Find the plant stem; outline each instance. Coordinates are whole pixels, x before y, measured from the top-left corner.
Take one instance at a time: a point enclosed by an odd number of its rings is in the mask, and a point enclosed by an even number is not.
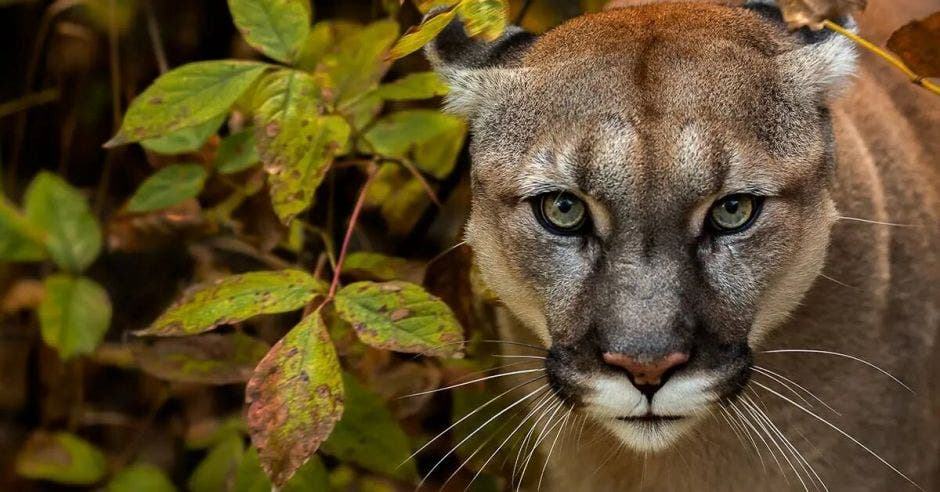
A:
[[[378,166],[373,162],[369,168],[366,180],[362,186],[360,193],[350,218],[334,271],[329,293],[323,303],[323,305],[333,299],[338,288],[341,272],[352,234],[354,230],[365,201],[367,192],[370,185],[378,170]]]
[[[914,84],[922,87],[940,96],[940,86],[917,74],[905,64],[902,60],[867,40],[861,37],[830,20],[826,20],[822,22],[825,27],[846,37],[892,64],[906,75]]]

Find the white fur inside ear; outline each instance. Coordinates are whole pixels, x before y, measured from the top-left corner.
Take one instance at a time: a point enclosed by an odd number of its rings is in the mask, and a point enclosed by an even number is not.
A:
[[[521,76],[520,72],[526,69],[509,68],[462,69],[455,68],[442,68],[437,71],[449,86],[450,90],[445,99],[445,111],[470,118],[478,114],[481,107],[485,104],[499,99]]]
[[[780,65],[789,79],[796,83],[804,92],[825,98],[837,94],[845,87],[856,69],[858,56],[854,42],[838,33],[831,33],[824,41],[808,44],[779,56]],[[855,22],[849,19],[844,27],[853,32],[858,31]]]

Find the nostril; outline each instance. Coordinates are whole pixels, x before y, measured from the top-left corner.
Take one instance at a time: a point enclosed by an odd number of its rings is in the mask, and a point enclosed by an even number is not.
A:
[[[605,352],[602,357],[607,364],[626,370],[635,386],[639,387],[646,387],[653,392],[665,381],[667,375],[679,366],[687,362],[689,358],[689,354],[682,352],[673,352],[663,357],[652,359],[636,357],[620,353]]]

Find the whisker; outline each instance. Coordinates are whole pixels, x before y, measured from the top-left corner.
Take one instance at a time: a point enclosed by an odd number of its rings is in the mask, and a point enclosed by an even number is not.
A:
[[[735,408],[735,412],[738,414],[736,419],[734,414],[731,414],[725,407],[720,407],[723,413],[723,416],[740,440],[743,448],[747,449],[747,446],[741,436],[742,434],[746,435],[758,457],[762,468],[766,475],[766,465],[759,448],[756,443],[748,428],[741,423],[743,419],[739,410]],[[736,422],[744,432],[735,431],[732,422]]]
[[[497,354],[493,354],[493,357],[500,358],[516,358],[535,359],[544,360],[547,358],[542,356],[522,355],[509,355]]]
[[[770,354],[781,353],[807,353],[822,354],[842,357],[850,359],[868,366],[880,372],[891,379],[911,393],[916,395],[916,392],[899,379],[880,367],[872,363],[858,357],[833,351],[810,349],[778,349],[760,352]]]
[[[540,444],[548,437],[558,424],[560,424],[562,419],[560,415],[557,421],[552,420],[557,412],[564,407],[563,402],[559,402],[559,403],[544,427],[543,428],[538,437],[534,442],[520,473],[519,481],[517,483],[516,492],[520,491],[526,472],[531,461]],[[551,423],[550,427],[547,425]]]
[[[768,428],[763,420],[759,416],[760,410],[742,399],[741,401],[744,408],[751,416],[754,422],[757,424],[773,445],[779,452],[781,457],[786,461],[803,486],[808,492],[808,488],[800,474],[797,472],[795,467],[787,454],[776,440],[774,435]],[[780,462],[774,453],[771,453],[778,465],[782,476],[789,486],[789,480]]]
[[[822,278],[823,278],[841,286],[851,289],[856,290],[858,290],[858,288],[854,286],[848,284],[844,282],[838,280],[832,277],[826,275],[822,273],[817,274]]]
[[[552,402],[553,393],[550,391],[543,395],[547,397],[541,397],[541,401],[536,400],[536,404],[530,411],[497,447],[478,470],[472,478],[465,489],[465,491],[469,489],[472,484],[476,479],[499,452],[511,439],[522,426],[543,407],[551,402]]]
[[[572,405],[562,421],[560,426],[557,432],[547,455],[541,471],[539,477],[536,490],[540,492],[542,482],[547,468],[555,447],[561,434],[567,423],[574,409],[574,405]]]
[[[815,470],[809,463],[802,454],[772,420],[766,413],[757,409],[761,416],[770,427],[788,448],[793,456],[797,459],[798,463],[808,478],[812,479],[811,474],[815,477],[814,488],[819,489],[817,482],[822,485],[824,490],[828,492],[828,488]],[[747,396],[743,399],[750,401]],[[750,405],[754,405],[752,400]]]
[[[447,384],[462,382],[470,378],[484,374],[494,371],[511,367],[516,367],[528,363],[530,364],[534,362],[531,361],[516,361],[518,362],[509,363],[504,365],[492,367],[478,371],[473,372],[459,377]]]
[[[538,418],[535,420],[521,443],[514,461],[510,482],[510,488],[515,479],[521,457],[525,449],[528,442],[538,425],[544,418],[548,417],[542,430],[548,425],[555,413],[562,406],[562,401],[559,400],[545,408]]]
[[[836,410],[815,394],[795,381],[769,369],[757,365],[753,365],[752,368],[756,371],[771,379],[776,381],[783,386],[787,388],[809,406],[813,406],[807,400],[785,383],[788,383],[804,392],[831,411],[841,417],[841,413]]]
[[[906,228],[915,228],[921,226],[910,224],[905,224],[886,222],[860,218],[841,216],[836,219],[876,225],[881,225],[897,227]]]
[[[493,339],[482,339],[477,342],[494,343],[501,343],[510,345],[519,346],[530,348],[543,352],[547,353],[548,349],[534,345],[521,342]]]
[[[538,368],[534,369],[529,369],[497,374],[472,380],[443,387],[402,396],[396,399],[400,399],[409,398],[443,391],[493,379],[515,375],[532,373],[537,372],[544,372],[545,368]]]
[[[923,490],[919,485],[906,475],[868,447],[838,427],[816,414],[776,391],[756,381],[753,381],[754,384],[790,403],[805,413],[813,417],[844,436],[863,449],[893,471],[918,489]]]
[[[462,445],[490,423],[502,415],[523,402],[532,396],[548,387],[548,384],[545,384],[524,396],[497,413],[480,425],[463,439],[454,446],[432,467],[417,485],[416,490],[420,489],[426,481],[441,464]]]
[[[520,384],[513,387],[496,396],[479,406],[475,409],[452,424],[422,446],[396,467],[396,469],[411,460],[426,448],[449,431],[451,430],[462,422],[500,398],[518,389],[546,377],[543,375]]]

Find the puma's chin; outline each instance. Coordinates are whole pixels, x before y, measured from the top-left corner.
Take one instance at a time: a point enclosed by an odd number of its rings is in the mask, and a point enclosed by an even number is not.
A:
[[[699,417],[696,416],[686,416],[682,417],[661,417],[618,419],[606,419],[601,424],[607,429],[625,445],[637,451],[644,452],[659,452],[671,447],[683,438],[694,426]]]

